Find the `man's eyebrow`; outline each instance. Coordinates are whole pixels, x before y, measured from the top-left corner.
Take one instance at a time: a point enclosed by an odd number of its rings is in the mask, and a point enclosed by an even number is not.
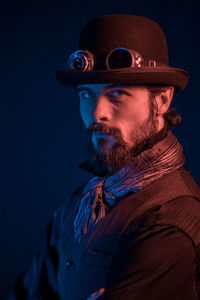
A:
[[[78,87],[77,90],[78,92],[85,91],[90,91],[92,90],[86,87]]]
[[[130,87],[128,86],[116,84],[111,84],[109,85],[105,87],[104,86],[104,91],[106,92],[110,89],[115,88],[120,88],[118,89],[123,88],[129,89],[128,88]],[[79,86],[81,87],[77,87],[77,92],[80,93],[82,91],[87,91],[91,92],[93,90],[85,86]]]
[[[125,85],[127,86],[124,85],[115,84],[111,85],[105,88],[105,92],[106,92],[108,91],[109,93],[109,89],[112,90],[112,89],[123,90],[124,92],[125,93],[130,96],[131,96],[131,92],[129,86]]]
[[[118,84],[112,84],[110,85],[106,87],[105,86],[105,91],[109,90],[110,89],[120,89],[118,90],[122,89],[126,90],[130,90],[130,86],[129,85],[125,85],[121,84],[122,85]]]

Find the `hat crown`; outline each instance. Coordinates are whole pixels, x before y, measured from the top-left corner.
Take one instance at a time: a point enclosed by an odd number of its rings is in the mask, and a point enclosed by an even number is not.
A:
[[[167,41],[164,33],[160,26],[154,21],[144,17],[140,16],[125,14],[120,14],[118,15],[108,15],[95,18],[85,25],[81,31],[79,43],[79,49],[86,49],[93,53],[97,57],[105,56],[111,50],[118,47],[122,47],[135,50],[142,56],[145,61],[152,60],[164,64],[169,65]]]
[[[175,92],[183,90],[186,86],[188,82],[190,74],[185,70],[169,66],[167,41],[164,33],[160,26],[154,21],[145,17],[127,14],[110,15],[102,16],[93,19],[83,27],[80,35],[79,46],[79,50],[72,53],[68,60],[67,71],[56,71],[56,75],[61,84],[75,87],[80,84],[93,84],[106,83],[140,85],[167,86],[175,86]],[[120,50],[115,48],[124,48]],[[128,49],[133,51],[126,51]]]

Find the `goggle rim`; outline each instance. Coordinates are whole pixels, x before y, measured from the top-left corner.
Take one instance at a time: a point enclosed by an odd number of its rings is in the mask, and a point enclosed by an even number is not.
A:
[[[109,63],[109,59],[113,53],[119,50],[122,50],[128,53],[129,55],[130,53],[131,60],[132,58],[131,65],[127,67],[132,68],[136,67],[134,66],[138,67],[141,67],[141,62],[144,61],[144,60],[140,54],[136,51],[131,49],[129,49],[122,47],[118,47],[113,49],[107,54],[106,59],[106,66],[108,70],[113,70],[118,68],[110,68]]]
[[[84,72],[88,71],[88,72],[93,70],[94,68],[94,61],[95,57],[90,51],[86,50],[76,50],[78,51],[74,51],[69,57],[67,66],[67,70],[79,72]],[[78,58],[79,58],[82,57],[84,58],[85,65],[84,69],[80,69],[80,70],[74,68],[74,66],[72,66],[73,62]]]
[[[154,60],[149,60],[147,64],[145,62],[142,56],[136,51],[135,50],[122,47],[117,47],[108,52],[106,56],[105,62],[105,66],[109,71],[114,70],[126,68],[141,68],[143,65],[145,63],[145,66],[151,67],[155,67],[159,64]],[[76,50],[69,56],[68,61],[67,67],[67,71],[78,72],[89,72],[94,70],[95,62],[96,58],[95,55],[88,50]],[[119,50],[123,50],[129,53],[131,57],[132,61],[131,66],[126,67],[128,66],[117,68],[110,68],[109,63],[109,59],[114,52]],[[79,69],[72,67],[73,61],[79,57],[80,59],[80,57],[84,58],[83,62],[84,60],[85,65],[83,69]]]

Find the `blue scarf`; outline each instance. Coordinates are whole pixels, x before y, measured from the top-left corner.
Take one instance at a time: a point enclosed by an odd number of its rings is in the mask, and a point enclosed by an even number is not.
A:
[[[130,193],[135,193],[141,190],[148,185],[165,174],[173,171],[181,167],[184,163],[184,156],[182,147],[170,130],[165,138],[160,141],[150,149],[144,151],[120,169],[114,174],[106,178],[104,177],[97,176],[93,178],[85,185],[81,196],[81,200],[78,212],[75,219],[74,223],[75,241],[80,242],[82,237],[96,225],[103,217],[105,217],[109,209],[115,205],[120,199]]]

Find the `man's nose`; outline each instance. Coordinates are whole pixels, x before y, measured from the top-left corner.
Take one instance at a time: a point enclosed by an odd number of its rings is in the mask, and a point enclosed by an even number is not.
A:
[[[92,114],[95,122],[107,122],[111,120],[112,112],[112,110],[111,103],[109,103],[109,99],[106,99],[108,98],[104,96],[100,96],[96,99],[94,108]]]

